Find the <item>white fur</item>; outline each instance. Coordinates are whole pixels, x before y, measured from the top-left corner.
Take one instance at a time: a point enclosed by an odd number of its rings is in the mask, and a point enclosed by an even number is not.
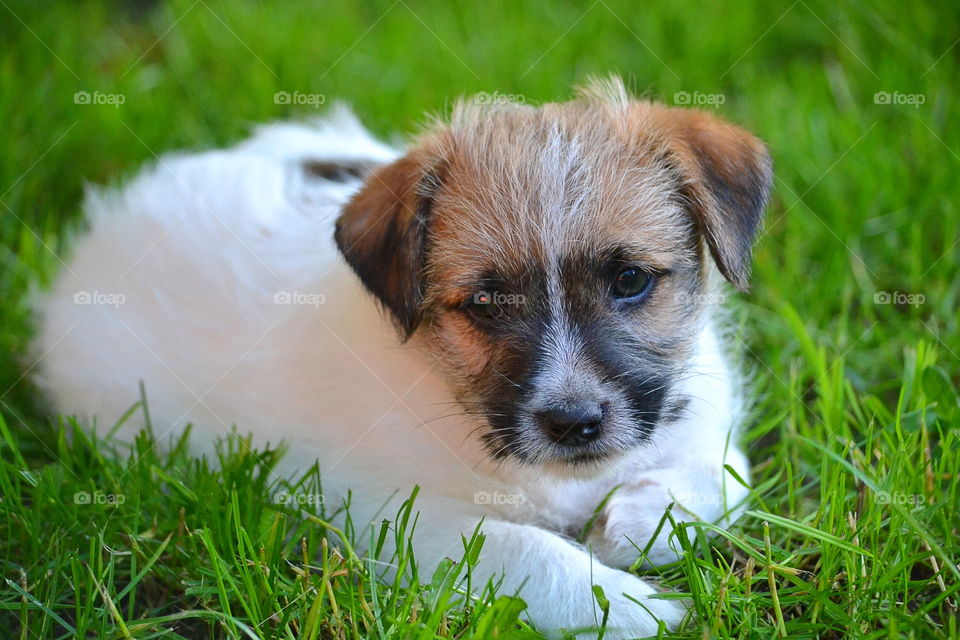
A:
[[[684,384],[693,399],[686,418],[659,431],[650,445],[624,455],[601,472],[586,478],[555,469],[492,463],[460,413],[417,338],[403,346],[333,245],[332,229],[340,207],[359,186],[305,178],[297,163],[305,159],[390,161],[399,153],[373,139],[344,108],[333,119],[311,125],[279,124],[260,128],[252,139],[230,150],[165,157],[122,189],[91,194],[86,207],[91,229],[75,246],[67,268],[37,304],[41,320],[37,344],[42,381],[59,411],[94,420],[104,431],[138,399],[138,381],[144,381],[156,432],[164,439],[193,423],[195,451],[208,454],[232,424],[254,435],[255,444],[291,442],[283,473],[290,474],[320,461],[328,505],[353,492],[352,514],[357,526],[391,516],[415,484],[421,487],[415,549],[424,573],[444,557],[459,554],[461,534],[469,535],[482,518],[486,537],[476,580],[506,572],[505,593],[521,588],[529,618],[544,631],[592,627],[600,621],[590,584],[601,584],[612,605],[607,638],[654,634],[659,623],[626,596],[638,599],[671,628],[685,613],[676,600],[649,599],[654,587],[622,569],[637,560],[635,545],[644,547],[671,501],[677,519],[719,521],[747,492],[722,471],[727,463],[746,479],[748,464],[729,437],[740,413],[730,374],[710,319],[703,325],[692,372]],[[581,529],[605,495],[620,483],[584,548],[567,536]],[[657,563],[675,557],[665,532],[653,545],[649,560]],[[141,425],[132,420],[117,436],[129,439]]]

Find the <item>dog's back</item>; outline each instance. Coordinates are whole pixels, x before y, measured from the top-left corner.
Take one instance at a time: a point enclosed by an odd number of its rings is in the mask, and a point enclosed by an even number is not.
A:
[[[463,445],[462,432],[447,429],[442,440],[416,428],[419,424],[451,412],[451,399],[429,364],[410,347],[399,347],[396,335],[339,256],[332,239],[335,216],[361,183],[357,168],[391,160],[397,153],[373,139],[344,111],[312,126],[285,124],[265,126],[253,138],[230,150],[164,157],[121,189],[91,191],[86,204],[89,232],[80,237],[52,289],[37,300],[39,380],[59,411],[96,423],[102,434],[139,399],[138,381],[143,381],[156,433],[162,442],[193,423],[192,446],[197,453],[212,453],[214,441],[236,426],[241,433],[253,432],[256,444],[292,443],[284,469],[291,473],[319,462],[324,470],[340,469],[324,487],[333,501],[348,489],[337,478],[353,477],[350,488],[374,487],[380,497],[404,484],[404,467],[425,475],[425,459],[439,474],[452,461],[446,448]],[[116,434],[122,439],[130,439],[143,424],[137,411]],[[408,438],[382,437],[381,431],[408,432]],[[443,419],[430,425],[443,430]]]

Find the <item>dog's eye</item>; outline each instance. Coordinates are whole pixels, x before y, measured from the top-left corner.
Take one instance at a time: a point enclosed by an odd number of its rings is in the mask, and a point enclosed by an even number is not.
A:
[[[654,280],[652,275],[635,267],[629,267],[620,271],[616,276],[614,280],[612,289],[615,297],[625,299],[637,299],[647,294],[651,288]]]
[[[464,302],[461,306],[463,310],[479,318],[490,318],[498,316],[500,311],[494,295],[489,292],[483,291],[474,294]]]

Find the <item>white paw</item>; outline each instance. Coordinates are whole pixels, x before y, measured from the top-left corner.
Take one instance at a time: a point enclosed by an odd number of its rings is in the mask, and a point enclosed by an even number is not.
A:
[[[661,626],[667,630],[674,630],[684,617],[686,610],[677,599],[672,600],[648,597],[659,592],[649,584],[629,573],[618,571],[611,575],[607,575],[601,585],[610,604],[610,611],[604,638],[610,640],[622,640],[628,638],[643,638],[657,635]],[[639,601],[642,605],[635,602],[629,598]],[[584,633],[583,638],[589,637]]]
[[[703,482],[699,494],[691,490],[688,474],[673,470],[660,470],[645,474],[622,486],[611,496],[595,523],[586,540],[596,558],[609,566],[628,568],[635,562],[654,536],[668,507],[673,503],[672,516],[678,522],[697,520],[697,516],[712,520],[716,511],[722,511],[722,497],[717,483]],[[645,566],[669,563],[677,559],[681,548],[670,523],[667,519],[647,552]]]

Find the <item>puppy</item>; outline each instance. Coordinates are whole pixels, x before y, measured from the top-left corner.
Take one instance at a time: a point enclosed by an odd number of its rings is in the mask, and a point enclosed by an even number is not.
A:
[[[472,580],[502,579],[501,593],[520,593],[530,621],[545,632],[595,630],[601,618],[591,585],[600,585],[610,604],[606,638],[645,636],[678,624],[685,612],[676,599],[657,598],[654,586],[627,571],[649,544],[645,565],[671,561],[679,548],[667,527],[653,539],[667,509],[680,521],[729,522],[748,491],[726,468],[746,480],[749,466],[734,433],[742,412],[741,387],[723,351],[713,305],[725,279],[741,290],[748,286],[751,247],[771,186],[771,161],[761,141],[707,113],[632,100],[617,79],[593,82],[570,103],[534,106],[457,104],[449,122],[435,124],[405,155],[376,141],[343,109],[313,126],[273,124],[232,150],[165,157],[121,190],[92,193],[86,206],[91,223],[55,284],[38,302],[40,378],[58,410],[108,427],[136,401],[143,380],[155,429],[163,438],[193,424],[196,453],[206,454],[231,425],[253,433],[256,444],[291,442],[284,474],[320,463],[328,506],[352,493],[351,516],[358,529],[389,515],[419,485],[414,550],[423,572],[462,550],[461,541],[481,523],[486,540]],[[141,425],[131,419],[116,434],[129,439]],[[584,544],[576,538],[592,522]]]

